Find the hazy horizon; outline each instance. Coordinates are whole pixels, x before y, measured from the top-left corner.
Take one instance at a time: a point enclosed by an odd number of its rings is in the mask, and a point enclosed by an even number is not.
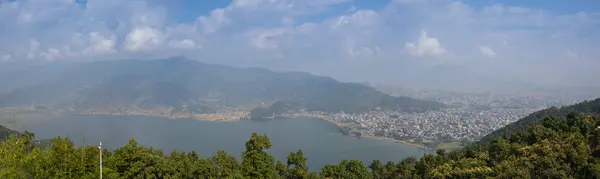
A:
[[[333,78],[347,82],[364,82],[420,89],[435,89],[457,91],[515,91],[546,86],[568,87],[575,86],[599,86],[595,79],[600,73],[595,67],[600,66],[599,55],[600,37],[595,32],[600,28],[600,4],[594,1],[539,3],[525,3],[511,0],[489,2],[475,1],[386,0],[378,1],[334,0],[321,1],[267,0],[244,0],[205,2],[181,0],[167,2],[154,0],[138,1],[95,0],[51,2],[36,0],[0,1],[0,36],[3,40],[0,44],[0,70],[9,71],[15,63],[130,59],[155,59],[182,56],[208,63],[247,67],[260,67],[278,71],[300,71]]]
[[[358,83],[373,86],[389,87],[407,90],[426,91],[441,91],[452,92],[475,93],[486,93],[490,92],[501,93],[516,93],[529,92],[537,90],[564,90],[568,89],[587,90],[591,90],[600,89],[599,84],[551,84],[529,83],[521,81],[514,81],[503,79],[493,78],[497,81],[486,81],[482,79],[478,81],[471,76],[465,75],[466,80],[462,79],[458,81],[449,80],[450,76],[457,77],[469,72],[456,70],[458,74],[449,73],[449,70],[439,66],[437,69],[445,70],[446,76],[435,77],[431,76],[410,79],[408,78],[398,78],[397,83],[379,80],[370,80],[364,76],[360,78],[350,78],[346,76],[334,75],[330,75],[326,73],[314,72],[304,70],[292,69],[279,69],[253,65],[234,65],[221,63],[217,63],[190,58],[186,56],[176,55],[178,56],[168,56],[161,58],[131,58],[115,59],[93,60],[79,60],[47,61],[41,60],[0,62],[7,65],[0,66],[0,75],[11,75],[12,72],[17,72],[31,67],[35,68],[51,66],[62,66],[74,63],[84,63],[96,61],[144,60],[161,60],[173,58],[179,58],[196,61],[207,64],[214,64],[234,67],[239,68],[260,68],[282,73],[291,72],[302,72],[325,77],[330,77],[341,82]],[[430,71],[434,69],[427,69]]]

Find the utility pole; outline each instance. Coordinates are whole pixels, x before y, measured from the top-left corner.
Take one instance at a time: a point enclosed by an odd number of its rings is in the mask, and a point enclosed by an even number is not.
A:
[[[99,164],[100,168],[100,179],[102,179],[102,144],[101,141],[99,146],[100,152],[100,166]]]

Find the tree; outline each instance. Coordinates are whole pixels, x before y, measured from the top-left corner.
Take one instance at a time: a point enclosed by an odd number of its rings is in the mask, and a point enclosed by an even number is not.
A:
[[[244,176],[252,178],[276,178],[277,174],[275,170],[275,161],[273,157],[264,151],[265,149],[269,149],[271,146],[269,139],[266,135],[261,136],[256,133],[253,133],[249,140],[246,143],[246,149],[242,155],[242,164],[241,168]]]
[[[28,155],[27,150],[27,145],[26,141],[30,140],[25,137],[13,134],[9,136],[7,140],[0,142],[0,178],[25,178],[30,177],[29,173],[36,170],[29,167],[32,161],[38,159],[30,157],[34,155]],[[38,154],[34,152],[35,156]]]
[[[374,160],[369,166],[370,170],[371,168],[372,178],[375,179],[381,179],[385,178],[385,169],[379,160]]]
[[[417,178],[418,176],[417,172],[416,171],[416,167],[415,167],[418,161],[415,157],[407,157],[400,162],[396,164],[396,168],[393,172],[392,174],[393,178]]]
[[[371,173],[370,173],[368,168],[360,161],[356,160],[343,160],[337,165],[327,165],[322,169],[321,174],[322,176],[327,177],[333,178],[356,179],[371,179],[372,177]]]
[[[98,178],[99,174],[99,151],[98,147],[94,146],[83,146],[77,149],[76,150],[76,154],[80,155],[76,158],[80,158],[81,164],[83,168],[83,176],[80,178],[87,178],[91,179],[94,178]],[[104,154],[109,153],[107,150],[106,153],[102,153]],[[108,157],[104,156],[102,157],[106,158]]]
[[[287,158],[287,167],[289,170],[289,176],[286,178],[295,179],[301,179],[308,178],[309,176],[308,168],[307,163],[307,158],[302,154],[304,153],[300,150],[299,150],[295,153],[290,153]]]
[[[455,161],[454,160],[436,167],[435,169],[431,170],[429,176],[436,178],[485,178],[489,176],[493,173],[493,170],[487,166],[485,161],[480,159],[473,158],[464,159]]]
[[[434,169],[437,165],[437,160],[434,155],[428,154],[424,156],[416,163],[415,167],[416,173],[417,173],[423,178],[428,178],[430,174],[430,171]]]
[[[45,166],[50,175],[59,178],[80,178],[83,176],[84,168],[82,167],[81,160],[79,160],[80,153],[77,153],[75,149],[74,144],[67,138],[58,137],[58,138],[52,140],[51,145],[45,156],[47,157],[46,159],[47,165]]]
[[[120,148],[116,149],[114,155],[109,158],[107,167],[113,168],[121,177],[128,178],[157,178],[161,175],[160,168],[157,168],[159,161],[163,159],[163,157],[159,155],[156,155],[157,152],[151,149],[140,146],[138,146],[136,141],[132,138],[128,143],[128,144]]]
[[[284,178],[291,178],[290,173],[288,166],[287,166],[283,163],[281,161],[277,161],[276,166],[276,172],[278,173],[279,177]]]
[[[215,166],[217,171],[216,176],[218,178],[227,178],[232,175],[240,169],[240,165],[236,158],[221,150],[219,150],[210,159]]]

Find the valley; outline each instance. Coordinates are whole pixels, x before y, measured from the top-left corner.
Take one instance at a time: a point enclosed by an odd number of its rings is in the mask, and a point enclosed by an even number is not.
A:
[[[169,119],[192,119],[217,122],[229,122],[243,120],[269,120],[280,117],[304,117],[324,119],[337,125],[348,135],[365,138],[382,138],[412,145],[434,149],[447,143],[462,146],[475,141],[487,134],[535,111],[552,106],[569,104],[579,98],[565,96],[559,101],[549,96],[555,93],[541,95],[489,93],[463,93],[439,91],[412,91],[374,85],[340,82],[328,77],[317,76],[301,72],[276,72],[259,68],[241,68],[209,64],[181,57],[173,57],[165,59],[76,62],[57,64],[50,68],[46,65],[33,66],[27,69],[13,71],[9,76],[0,75],[0,79],[35,75],[39,69],[44,69],[44,80],[24,86],[15,84],[13,90],[0,94],[0,116],[7,120],[20,113],[47,113],[38,117],[54,118],[74,114],[124,116],[145,116]],[[591,97],[595,93],[585,93]]]
[[[349,157],[357,168],[367,162],[372,169],[366,172],[377,172],[376,167],[383,162],[389,167],[396,165],[403,167],[421,165],[432,160],[451,160],[443,157],[464,155],[469,160],[481,160],[472,155],[474,150],[481,152],[479,147],[498,147],[497,141],[506,138],[512,140],[535,140],[522,132],[533,130],[531,126],[551,121],[550,116],[586,122],[586,127],[581,122],[564,124],[585,131],[595,118],[587,116],[600,114],[597,100],[568,105],[578,101],[577,97],[563,96],[560,101],[548,94],[463,93],[442,91],[399,92],[365,84],[339,82],[331,78],[296,72],[275,72],[258,68],[239,68],[207,64],[183,58],[169,58],[146,61],[107,61],[71,63],[58,71],[45,71],[46,79],[39,83],[22,86],[0,94],[0,125],[7,127],[3,129],[4,141],[17,140],[32,141],[39,152],[56,152],[50,146],[71,146],[72,151],[93,148],[101,141],[107,150],[121,151],[127,148],[151,149],[153,156],[169,156],[154,163],[179,161],[171,156],[185,154],[192,160],[206,160],[214,155],[222,157],[231,155],[231,161],[246,161],[247,150],[255,150],[273,161],[290,160],[290,151],[302,151],[301,155],[313,159],[306,162],[307,172],[329,176],[332,168],[346,165]],[[502,171],[505,165],[476,165],[463,170],[482,170],[476,176],[494,175],[490,170]],[[426,171],[409,169],[408,173],[426,176],[444,169],[447,163],[440,162]],[[267,138],[258,137],[257,133],[269,135],[269,143],[259,149],[242,145],[247,139],[265,142]],[[30,75],[31,71],[15,71],[11,76]],[[493,153],[496,158],[487,160],[507,160]],[[442,175],[454,176],[462,174],[449,172]],[[465,162],[460,156],[451,161]],[[219,165],[216,160],[205,165]],[[598,94],[591,92],[583,95],[593,96]],[[559,125],[551,130],[563,130]],[[546,145],[535,139],[536,145]],[[9,77],[0,75],[0,79]],[[452,166],[458,168],[465,165]]]
[[[600,1],[548,1],[390,0],[376,1],[340,0],[0,0],[0,179],[343,179],[576,179],[600,179],[600,51]]]

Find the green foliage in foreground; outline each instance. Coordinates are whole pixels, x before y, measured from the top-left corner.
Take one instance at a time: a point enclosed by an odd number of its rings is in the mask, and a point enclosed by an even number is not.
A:
[[[468,147],[463,150],[448,152],[439,149],[435,155],[425,155],[419,159],[410,157],[398,162],[387,162],[373,161],[368,166],[357,160],[343,160],[338,164],[324,166],[319,173],[309,172],[307,165],[307,159],[300,150],[289,154],[286,162],[277,161],[265,151],[272,146],[267,137],[254,133],[246,143],[246,149],[242,154],[241,161],[221,150],[209,157],[200,157],[194,152],[184,152],[174,151],[165,156],[162,151],[138,145],[134,139],[127,144],[113,151],[103,151],[103,176],[108,179],[115,178],[282,178],[299,179],[322,178],[363,179],[429,178],[600,178],[600,128],[600,117],[572,114],[565,118],[547,117],[542,124],[506,138],[497,138],[485,148],[477,145]],[[14,135],[7,140],[0,143],[0,178],[97,178],[99,174],[99,152],[97,147],[91,146],[76,148],[70,140],[63,138],[54,138],[48,148],[40,148],[36,146],[33,134],[25,133],[19,136]]]

